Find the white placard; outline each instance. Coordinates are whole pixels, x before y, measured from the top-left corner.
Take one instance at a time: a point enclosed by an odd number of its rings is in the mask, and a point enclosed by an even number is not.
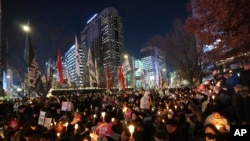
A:
[[[45,118],[46,114],[46,112],[42,111],[40,111],[38,123],[40,125],[44,125]]]

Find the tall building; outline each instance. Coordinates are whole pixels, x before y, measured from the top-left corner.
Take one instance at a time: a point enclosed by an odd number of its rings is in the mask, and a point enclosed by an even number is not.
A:
[[[105,65],[108,64],[110,68],[110,72],[112,79],[111,86],[116,86],[117,82],[117,74],[118,66],[122,64],[121,63],[122,56],[124,43],[123,42],[123,27],[122,18],[118,15],[118,11],[114,8],[113,7],[110,7],[106,8],[98,14],[96,14],[87,21],[87,25],[86,25],[81,33],[81,39],[80,43],[82,47],[87,49],[90,48],[91,50],[92,56],[94,61],[96,59],[98,69],[99,67],[100,87],[105,87]]]
[[[76,46],[74,43],[66,52],[63,60],[64,77],[66,80],[69,76],[70,77],[70,81],[75,83],[77,87],[84,87],[85,85],[84,73],[86,68],[84,67],[86,63],[84,63],[85,53],[81,47],[79,45],[79,47],[76,51]],[[77,66],[76,61],[76,57],[78,53],[79,55],[80,61],[79,66]],[[78,77],[77,67],[79,67],[79,71],[80,75]]]
[[[135,88],[144,87],[145,81],[144,82],[143,68],[143,64],[141,60],[139,59],[133,59],[132,64],[132,70],[134,70],[134,74]]]
[[[161,73],[162,74],[164,79],[164,76],[166,76],[166,68],[165,57],[164,52],[160,49],[156,47],[152,46],[148,46],[148,47],[143,48],[140,50],[141,60],[143,64],[143,71],[145,83],[145,87],[147,88],[158,87],[160,86],[159,81]]]

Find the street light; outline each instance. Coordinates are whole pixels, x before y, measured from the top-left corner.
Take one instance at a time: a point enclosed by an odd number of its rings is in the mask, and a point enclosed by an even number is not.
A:
[[[27,25],[23,25],[22,28],[26,33],[30,32],[30,27]]]
[[[23,30],[26,34],[26,41],[28,41],[28,35],[30,31],[29,22],[28,20],[28,23],[24,25],[21,26]],[[28,86],[29,84],[29,68],[28,70]],[[30,93],[28,89],[28,96],[30,100]],[[26,43],[25,41],[25,47],[28,42]],[[29,57],[29,53],[28,51],[28,55]],[[25,49],[26,51],[26,48]],[[28,50],[29,50],[29,49],[28,48]],[[23,90],[24,90],[24,89],[23,88]]]
[[[127,53],[126,55],[125,53],[124,58],[127,59],[128,57]]]

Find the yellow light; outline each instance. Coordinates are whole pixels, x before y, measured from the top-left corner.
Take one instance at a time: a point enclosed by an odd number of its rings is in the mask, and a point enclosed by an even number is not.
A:
[[[57,135],[58,139],[60,137],[60,133],[58,131]]]
[[[128,55],[124,55],[125,60],[127,57],[128,59]]]
[[[79,126],[78,124],[75,124],[74,127],[75,130],[77,130]]]
[[[27,25],[23,25],[22,27],[25,32],[29,32],[30,31],[30,27]]]
[[[129,128],[129,132],[131,133],[131,137],[133,133],[135,128],[134,125],[131,125],[127,128]]]

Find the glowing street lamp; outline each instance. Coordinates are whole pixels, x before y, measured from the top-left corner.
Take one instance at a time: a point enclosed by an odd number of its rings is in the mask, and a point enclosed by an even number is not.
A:
[[[30,27],[27,25],[23,25],[22,28],[26,33],[30,32]]]
[[[127,53],[126,55],[125,53],[124,58],[127,59],[128,57]]]

